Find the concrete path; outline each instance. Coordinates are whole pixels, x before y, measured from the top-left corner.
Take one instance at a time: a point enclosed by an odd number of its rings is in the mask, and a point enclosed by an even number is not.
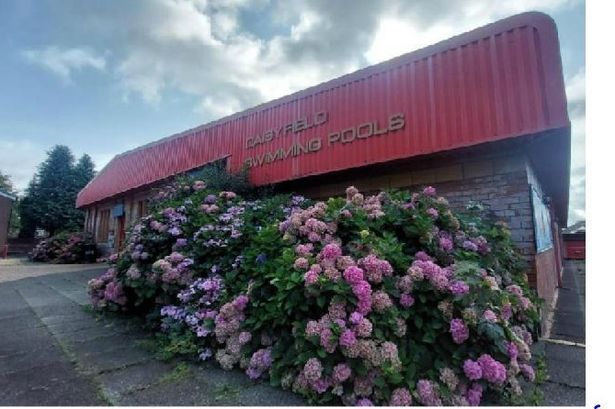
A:
[[[562,286],[559,290],[552,331],[550,337],[538,343],[535,348],[536,352],[544,354],[546,360],[549,379],[542,387],[544,398],[543,405],[554,406],[586,406],[585,387],[585,265],[584,261],[578,261],[566,260],[563,276]]]
[[[104,267],[104,264],[54,264],[35,262],[29,261],[27,257],[12,257],[8,258],[0,258],[0,283],[17,280],[25,278],[53,274],[78,271],[99,270]]]
[[[0,265],[0,276],[5,278],[0,284],[0,405],[123,405],[156,406],[179,405],[304,405],[304,401],[292,393],[260,384],[254,384],[241,371],[225,371],[212,364],[198,365],[176,361],[164,362],[156,360],[151,352],[139,345],[149,336],[140,329],[139,321],[126,317],[99,317],[90,311],[86,287],[87,280],[103,272],[99,265],[96,270],[63,273],[55,271],[55,266],[47,266],[47,275],[39,265],[29,269],[25,266],[11,270],[14,266]]]

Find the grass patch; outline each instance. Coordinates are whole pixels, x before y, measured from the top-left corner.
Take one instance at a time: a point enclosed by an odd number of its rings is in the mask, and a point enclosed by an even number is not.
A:
[[[240,392],[239,388],[227,385],[219,387],[214,391],[214,396],[216,401],[225,400],[235,400],[238,396]]]
[[[546,358],[544,354],[539,354],[541,355],[536,355],[535,360],[535,380],[536,384],[542,384],[549,379],[547,363]]]
[[[184,362],[179,362],[172,371],[164,375],[160,379],[160,383],[173,383],[181,381],[188,378],[192,374],[192,370],[188,364]]]
[[[150,338],[137,341],[136,340],[137,346],[145,349],[154,354],[154,357],[159,360],[166,361],[170,360],[175,357],[184,356],[193,356],[197,353],[198,349],[192,338],[182,337],[165,337],[159,334],[157,334]]]

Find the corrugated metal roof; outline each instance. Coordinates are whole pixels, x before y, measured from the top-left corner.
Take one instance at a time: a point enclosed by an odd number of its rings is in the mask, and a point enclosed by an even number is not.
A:
[[[564,229],[563,230],[563,234],[577,234],[581,233],[584,234],[586,230],[586,223],[584,220],[582,221],[577,222],[571,226]]]
[[[458,148],[570,126],[567,111],[557,32],[553,20],[544,14],[531,12],[514,16],[422,49],[358,71],[116,156],[78,195],[77,206],[82,207],[155,182],[223,157],[229,157],[230,170],[239,170],[247,161],[263,164],[251,167],[250,178],[256,184],[267,184]],[[391,120],[393,114],[403,115],[403,128]],[[326,122],[316,125],[318,115],[326,115]],[[284,127],[294,123],[294,129]]]
[[[9,193],[2,190],[0,190],[0,197],[3,197],[13,201],[16,200],[16,196],[9,194]]]

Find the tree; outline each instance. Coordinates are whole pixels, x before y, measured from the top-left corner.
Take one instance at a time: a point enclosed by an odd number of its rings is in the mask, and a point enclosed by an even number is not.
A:
[[[73,154],[67,146],[56,145],[49,151],[47,159],[38,167],[38,171],[30,182],[24,198],[21,204],[21,211],[23,223],[23,236],[32,236],[37,228],[42,228],[52,235],[62,231],[78,230],[82,228],[83,222],[83,212],[75,208],[76,195],[94,175],[94,164],[88,155],[82,156],[76,166]]]
[[[75,178],[75,187],[77,190],[77,194],[84,187],[93,179],[96,174],[95,165],[91,158],[88,154],[84,154],[77,162],[74,168]]]
[[[11,180],[9,175],[3,173],[0,169],[0,190],[2,190],[8,193],[13,194],[15,193],[14,187]]]

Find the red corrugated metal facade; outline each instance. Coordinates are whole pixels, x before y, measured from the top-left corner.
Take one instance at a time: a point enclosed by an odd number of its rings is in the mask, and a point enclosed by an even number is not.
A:
[[[539,13],[523,13],[451,39],[259,106],[200,127],[116,156],[78,196],[77,206],[82,207],[155,182],[223,157],[228,157],[231,171],[239,170],[248,160],[252,165],[250,176],[254,184],[267,184],[458,148],[570,126],[568,117],[556,28],[550,17]]]
[[[585,240],[565,240],[566,251],[565,258],[568,259],[584,259],[586,258],[585,254],[586,250]]]

